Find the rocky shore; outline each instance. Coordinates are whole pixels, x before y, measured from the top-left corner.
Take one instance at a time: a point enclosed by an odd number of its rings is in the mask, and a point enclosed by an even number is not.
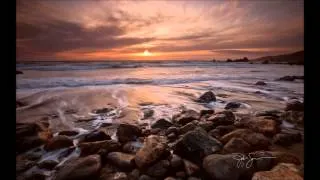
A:
[[[53,133],[50,127],[50,123],[47,119],[34,123],[16,123],[16,179],[32,179],[77,180],[81,179],[118,180],[152,180],[163,179],[168,180],[183,179],[194,180],[201,179],[234,180],[243,179],[262,180],[267,179],[276,180],[285,178],[294,180],[303,179],[303,160],[296,155],[285,151],[275,151],[273,147],[278,146],[288,148],[295,144],[303,144],[304,138],[303,128],[304,116],[304,107],[303,102],[293,99],[288,101],[284,109],[258,112],[254,115],[240,115],[236,113],[239,106],[239,102],[229,102],[223,111],[216,111],[212,109],[204,109],[199,112],[187,108],[177,113],[170,119],[159,119],[150,125],[144,124],[139,125],[122,123],[106,123],[94,130],[83,134],[74,130],[66,130]],[[206,103],[217,100],[214,93],[209,91],[198,98],[197,103]],[[98,113],[107,113],[108,109],[102,109]],[[149,111],[145,118],[153,115]]]

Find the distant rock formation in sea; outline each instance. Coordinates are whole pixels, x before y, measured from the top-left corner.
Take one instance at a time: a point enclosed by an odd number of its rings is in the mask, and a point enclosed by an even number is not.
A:
[[[278,55],[276,56],[267,56],[254,59],[251,60],[254,62],[260,62],[264,64],[269,64],[267,63],[274,64],[282,64],[299,65],[303,65],[304,63],[304,50],[289,54]]]

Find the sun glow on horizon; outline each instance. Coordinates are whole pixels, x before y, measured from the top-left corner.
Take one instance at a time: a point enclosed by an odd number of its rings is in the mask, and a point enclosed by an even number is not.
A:
[[[151,56],[153,54],[151,53],[147,50],[145,50],[143,54],[143,56]]]

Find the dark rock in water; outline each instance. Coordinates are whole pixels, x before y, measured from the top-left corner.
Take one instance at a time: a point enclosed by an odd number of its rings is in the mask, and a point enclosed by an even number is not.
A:
[[[252,180],[262,180],[266,179],[271,180],[285,179],[289,176],[291,180],[302,180],[304,179],[300,176],[298,168],[293,164],[291,164],[281,163],[276,166],[270,171],[265,171],[257,172],[253,175]]]
[[[304,120],[304,112],[302,111],[287,111],[283,113],[282,113],[279,119],[282,121],[286,121],[294,124],[303,124]]]
[[[101,167],[101,159],[99,155],[91,155],[89,156],[75,159],[75,160],[65,162],[59,170],[56,175],[56,180],[73,180],[88,179],[92,179],[96,178]]]
[[[110,152],[119,150],[121,144],[116,141],[112,140],[104,140],[106,141],[89,142],[85,143],[81,143],[78,145],[81,150],[81,152],[80,156],[85,156],[93,154],[102,153],[102,154],[106,154]]]
[[[110,162],[116,166],[122,169],[132,169],[134,166],[134,160],[135,156],[133,155],[120,152],[112,152],[108,154],[107,157],[108,162]]]
[[[144,115],[143,119],[147,119],[153,116],[154,112],[154,110],[152,109],[144,109],[143,111]]]
[[[186,172],[188,176],[190,176],[194,174],[200,170],[200,167],[193,163],[189,161],[184,159],[183,162],[185,170],[185,172]]]
[[[174,153],[186,158],[194,162],[199,162],[205,156],[220,151],[222,147],[222,144],[216,139],[209,136],[206,132],[206,131],[201,128],[196,128],[196,129],[185,134],[179,139],[176,142],[173,147]]]
[[[16,172],[17,174],[27,170],[28,169],[29,169],[35,165],[36,163],[33,161],[22,159],[20,159],[16,158]]]
[[[275,80],[282,81],[294,81],[296,79],[302,79],[303,81],[304,77],[305,76],[286,76],[282,77],[278,79]]]
[[[201,110],[200,113],[200,117],[214,114],[215,111],[212,109],[208,109],[210,110]]]
[[[71,131],[65,130],[67,131],[62,131],[58,133],[59,135],[72,136],[78,135],[78,132],[76,131],[69,130]]]
[[[285,110],[287,111],[291,111],[289,110],[294,111],[304,111],[304,103],[301,102],[297,100],[291,100],[286,103],[286,107]]]
[[[273,143],[278,145],[285,146],[289,146],[295,143],[300,143],[302,140],[301,134],[300,133],[292,134],[278,133],[280,134],[276,134],[273,138]]]
[[[262,81],[259,81],[254,84],[256,85],[258,85],[261,86],[259,85],[263,86],[268,85],[266,83]]]
[[[183,161],[182,160],[178,155],[174,154],[172,154],[172,156],[170,160],[171,167],[177,169],[183,165]]]
[[[209,92],[205,92],[204,94],[199,97],[197,101],[203,103],[209,103],[213,101],[217,101],[216,100],[215,94],[211,91],[207,91]]]
[[[156,179],[146,175],[141,175],[139,178],[139,180],[156,180]]]
[[[57,165],[58,165],[58,162],[53,160],[43,160],[45,161],[41,161],[40,164],[39,162],[37,166],[42,169],[46,169],[51,170]]]
[[[267,136],[272,136],[279,132],[280,128],[279,130],[278,124],[277,122],[273,120],[264,119],[260,119],[258,120],[253,120],[248,122],[248,125],[250,129],[256,132],[262,133],[263,134]]]
[[[80,141],[81,142],[92,142],[99,141],[110,140],[111,138],[111,137],[103,132],[104,131],[99,130],[97,131],[95,131],[91,132],[83,137]]]
[[[143,145],[144,144],[139,141],[129,141],[131,142],[126,142],[128,143],[124,144],[122,148],[123,152],[133,154],[135,154]]]
[[[183,126],[179,129],[179,134],[184,134],[195,129],[197,126],[193,123],[191,122]]]
[[[38,124],[34,123],[16,123],[16,136],[19,137],[29,136],[36,135],[39,131],[40,133],[41,129]]]
[[[167,155],[169,153],[167,145],[167,141],[165,137],[162,137],[154,135],[151,135],[146,138],[142,148],[136,153],[135,160],[136,165],[140,168],[145,167],[155,162],[161,158],[163,156]]]
[[[225,126],[229,125],[233,125],[235,120],[235,117],[233,113],[229,111],[226,111],[222,113],[218,113],[212,116],[208,119],[208,121],[212,121],[213,123],[212,128],[216,128],[216,127],[224,125]]]
[[[223,118],[223,120],[228,121],[235,121],[236,119],[236,118],[233,112],[229,110],[223,110],[225,111],[218,112],[214,115],[209,118],[211,119],[208,119],[209,120],[214,121],[211,117],[214,117],[216,115],[220,115],[222,114],[226,116],[222,116]]]
[[[150,128],[155,128],[166,129],[172,126],[173,124],[169,121],[165,119],[160,119],[158,120],[150,126],[152,127]]]
[[[225,109],[235,109],[240,107],[241,105],[241,103],[237,102],[230,102],[226,104]]]
[[[200,114],[197,112],[193,110],[185,110],[179,114],[174,115],[173,117],[173,121],[181,125],[184,125],[194,120],[196,120],[200,119]]]
[[[246,153],[251,152],[251,145],[249,144],[245,141],[243,139],[234,137],[235,138],[233,138],[226,143],[223,149],[224,152],[227,153]]]
[[[66,136],[59,135],[54,137],[44,146],[44,149],[47,151],[52,151],[54,150],[68,147],[73,146],[73,141]]]
[[[170,164],[168,160],[160,160],[160,161],[149,167],[146,172],[147,175],[155,177],[164,177],[168,171]]]
[[[113,110],[112,108],[100,108],[102,109],[93,110],[93,113],[98,114],[105,114]]]
[[[26,104],[22,102],[18,101],[16,101],[16,108],[23,107],[21,106],[26,106]]]
[[[45,141],[38,136],[37,135],[35,136],[28,136],[24,137],[16,138],[16,151],[19,153],[21,153],[34,148],[39,146],[45,143]]]
[[[23,72],[18,70],[16,70],[16,75],[19,74],[23,74]]]
[[[116,135],[117,135],[119,142],[123,143],[126,142],[135,140],[138,136],[139,137],[142,133],[141,129],[137,126],[129,124],[125,124],[123,123],[118,126],[118,127]]]

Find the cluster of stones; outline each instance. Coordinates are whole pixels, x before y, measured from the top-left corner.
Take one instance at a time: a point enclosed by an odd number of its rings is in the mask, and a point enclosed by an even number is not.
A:
[[[30,124],[17,124],[16,132],[17,138],[16,143],[17,179],[43,179],[47,177],[39,172],[26,176],[22,173],[35,166],[41,169],[53,170],[53,179],[60,180],[96,179],[103,180],[152,180],[163,179],[167,180],[184,179],[192,180],[203,179],[231,180],[246,179],[258,180],[267,179],[275,180],[287,177],[294,179],[303,179],[303,165],[297,157],[291,153],[270,150],[270,146],[275,145],[288,146],[295,143],[302,143],[303,135],[298,131],[281,128],[281,121],[287,121],[299,125],[303,125],[303,103],[292,101],[287,104],[285,111],[267,111],[258,113],[252,117],[237,117],[231,109],[218,112],[212,110],[203,110],[199,112],[188,109],[178,113],[170,119],[159,119],[151,125],[151,130],[143,126],[122,123],[118,124],[109,124],[80,137],[78,143],[74,145],[72,137],[79,134],[74,131],[60,131],[57,136],[53,136],[47,122],[42,122]],[[42,145],[47,152],[65,148],[65,153],[58,157],[58,161],[48,160],[39,162],[40,157],[35,155],[26,155],[24,152]],[[69,155],[76,148],[80,148],[80,156],[69,159],[59,166],[59,159]],[[107,132],[111,128],[116,129],[117,140],[112,139]],[[206,93],[199,101],[204,102],[213,98],[212,93]]]

